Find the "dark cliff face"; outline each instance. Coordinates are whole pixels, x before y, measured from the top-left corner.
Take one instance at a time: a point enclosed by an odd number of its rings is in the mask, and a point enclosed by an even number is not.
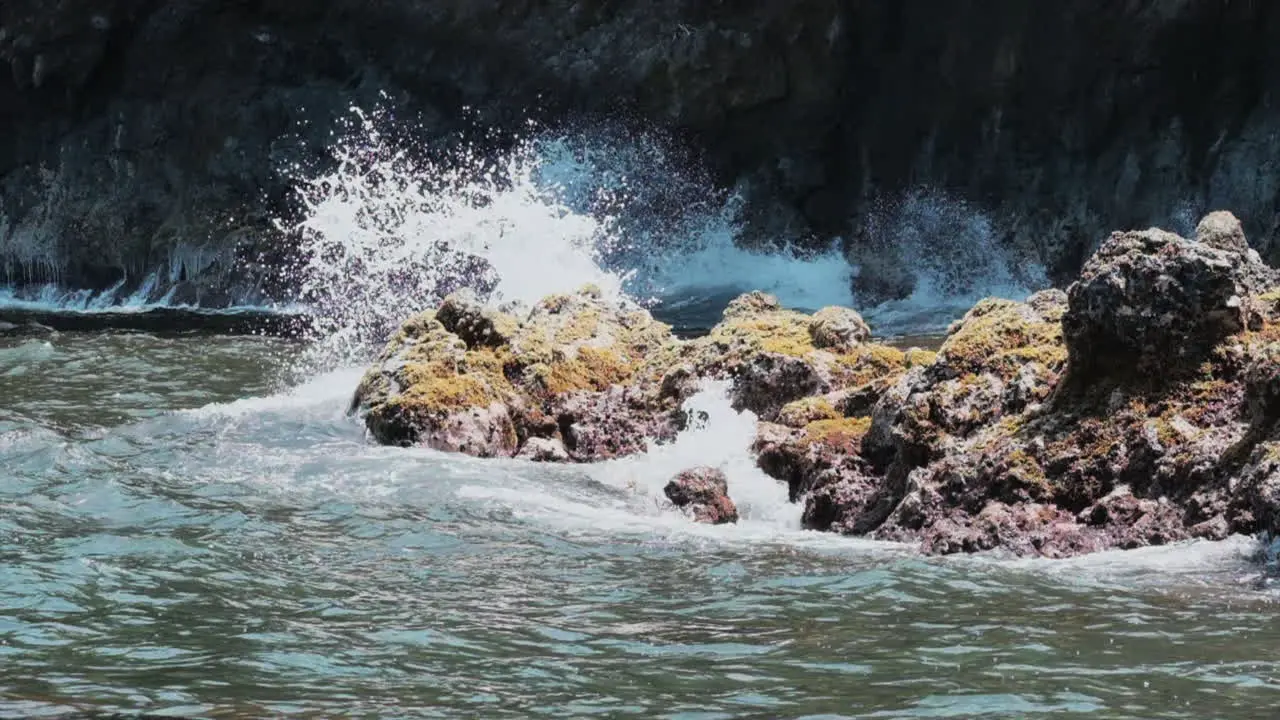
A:
[[[210,250],[171,269],[174,278],[201,274],[205,285],[241,292],[254,280],[238,270],[247,261],[277,262],[287,243],[263,229],[289,198],[281,167],[319,158],[333,121],[354,104],[388,103],[420,119],[428,133],[442,137],[481,121],[512,128],[530,116],[554,123],[567,117],[618,115],[673,129],[703,151],[719,183],[747,188],[750,234],[849,238],[853,255],[877,242],[865,219],[877,201],[923,185],[987,210],[1003,243],[1046,265],[1055,279],[1068,278],[1107,230],[1196,217],[1210,206],[1228,208],[1245,218],[1263,255],[1276,256],[1279,143],[1272,141],[1280,27],[1271,4],[1260,0],[1150,0],[1029,3],[1019,0],[836,0],[634,3],[616,1],[336,0],[308,3],[267,0],[164,2],[160,0],[9,0],[0,9],[0,178],[0,253],[12,280],[56,278],[69,285],[102,286],[171,264],[170,251],[178,242]]]

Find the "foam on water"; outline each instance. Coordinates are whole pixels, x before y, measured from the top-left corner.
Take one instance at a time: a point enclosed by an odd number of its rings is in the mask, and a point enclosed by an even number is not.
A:
[[[800,507],[790,503],[785,485],[767,476],[757,468],[749,449],[755,438],[757,417],[749,412],[738,412],[731,407],[727,382],[709,382],[684,404],[684,409],[694,421],[672,444],[654,446],[641,456],[596,464],[591,471],[592,477],[611,486],[628,488],[639,494],[657,499],[664,499],[663,488],[676,474],[689,468],[703,466],[716,467],[724,471],[729,483],[729,491],[745,521],[764,523],[780,528],[798,529],[800,525]]]
[[[355,388],[363,374],[364,369],[351,367],[319,373],[278,394],[243,398],[225,403],[214,403],[196,409],[180,411],[176,414],[202,419],[217,418],[231,419],[270,413],[283,413],[319,409],[329,415],[344,413],[350,402]]]
[[[268,305],[247,303],[215,308],[204,307],[196,303],[174,302],[177,287],[164,283],[160,273],[147,276],[139,286],[126,292],[124,280],[105,290],[68,289],[52,283],[24,287],[0,286],[0,309],[56,313],[142,313],[158,309],[182,310],[198,313],[274,312],[285,314],[298,314],[307,312],[307,308],[292,302]]]

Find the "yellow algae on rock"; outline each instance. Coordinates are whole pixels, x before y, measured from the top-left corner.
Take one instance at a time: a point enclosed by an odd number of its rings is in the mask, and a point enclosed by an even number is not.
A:
[[[1038,311],[1031,304],[999,299],[982,300],[953,326],[936,356],[935,364],[946,367],[955,375],[990,372],[1006,381],[1014,377],[1027,363],[1039,363],[1048,371],[1057,372],[1065,365],[1067,354],[1060,319],[1063,305],[1046,303],[1048,310]]]
[[[799,429],[811,423],[822,420],[835,420],[841,418],[841,414],[826,396],[813,396],[794,401],[784,406],[779,413],[777,424]]]

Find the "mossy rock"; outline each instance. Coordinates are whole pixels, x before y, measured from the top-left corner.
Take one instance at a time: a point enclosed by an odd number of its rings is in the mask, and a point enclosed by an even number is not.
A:
[[[988,299],[980,302],[953,326],[936,357],[935,364],[955,376],[990,372],[1006,381],[1012,379],[1025,364],[1038,363],[1055,371],[1059,370],[1066,364],[1067,354],[1060,321],[1061,311],[1056,305],[1048,312],[1038,312],[1030,304],[998,299]]]
[[[560,432],[555,423],[523,428],[524,419],[542,417],[563,397],[579,393],[601,393],[615,386],[637,386],[654,397],[655,414],[678,400],[661,396],[660,381],[680,355],[677,341],[667,325],[656,321],[643,309],[605,300],[598,288],[585,288],[582,292],[547,297],[535,305],[524,319],[483,306],[466,292],[449,296],[436,311],[414,315],[397,331],[358,389],[353,405],[366,411],[366,423],[378,440],[398,444],[418,441],[444,449],[458,449],[486,456],[512,450],[502,417],[510,415],[520,438],[539,437]]]
[[[871,429],[871,417],[842,418],[818,420],[803,427],[800,443],[810,447],[817,445],[824,446],[832,451],[854,457],[860,454],[862,440]]]
[[[824,396],[815,396],[801,399],[785,405],[779,413],[777,424],[799,429],[803,428],[811,423],[822,420],[836,420],[842,417],[841,413],[835,408],[830,399]]]

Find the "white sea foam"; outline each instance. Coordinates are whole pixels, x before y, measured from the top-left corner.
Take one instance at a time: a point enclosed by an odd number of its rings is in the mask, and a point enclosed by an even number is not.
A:
[[[597,464],[591,468],[591,477],[610,486],[623,488],[661,504],[665,503],[663,488],[678,472],[698,466],[716,467],[724,471],[729,483],[729,494],[735,501],[744,520],[769,524],[781,528],[799,529],[800,507],[789,502],[786,486],[759,470],[750,452],[750,447],[755,438],[757,418],[750,412],[738,412],[731,407],[727,382],[709,382],[702,390],[687,401],[684,407],[694,423],[671,444],[653,446],[643,455]]]
[[[230,419],[269,413],[284,413],[307,410],[318,410],[329,416],[344,413],[351,400],[354,389],[363,373],[362,368],[344,368],[317,374],[280,393],[264,396],[242,398],[231,402],[210,404],[196,409],[179,411],[175,414],[198,418],[226,418]]]

